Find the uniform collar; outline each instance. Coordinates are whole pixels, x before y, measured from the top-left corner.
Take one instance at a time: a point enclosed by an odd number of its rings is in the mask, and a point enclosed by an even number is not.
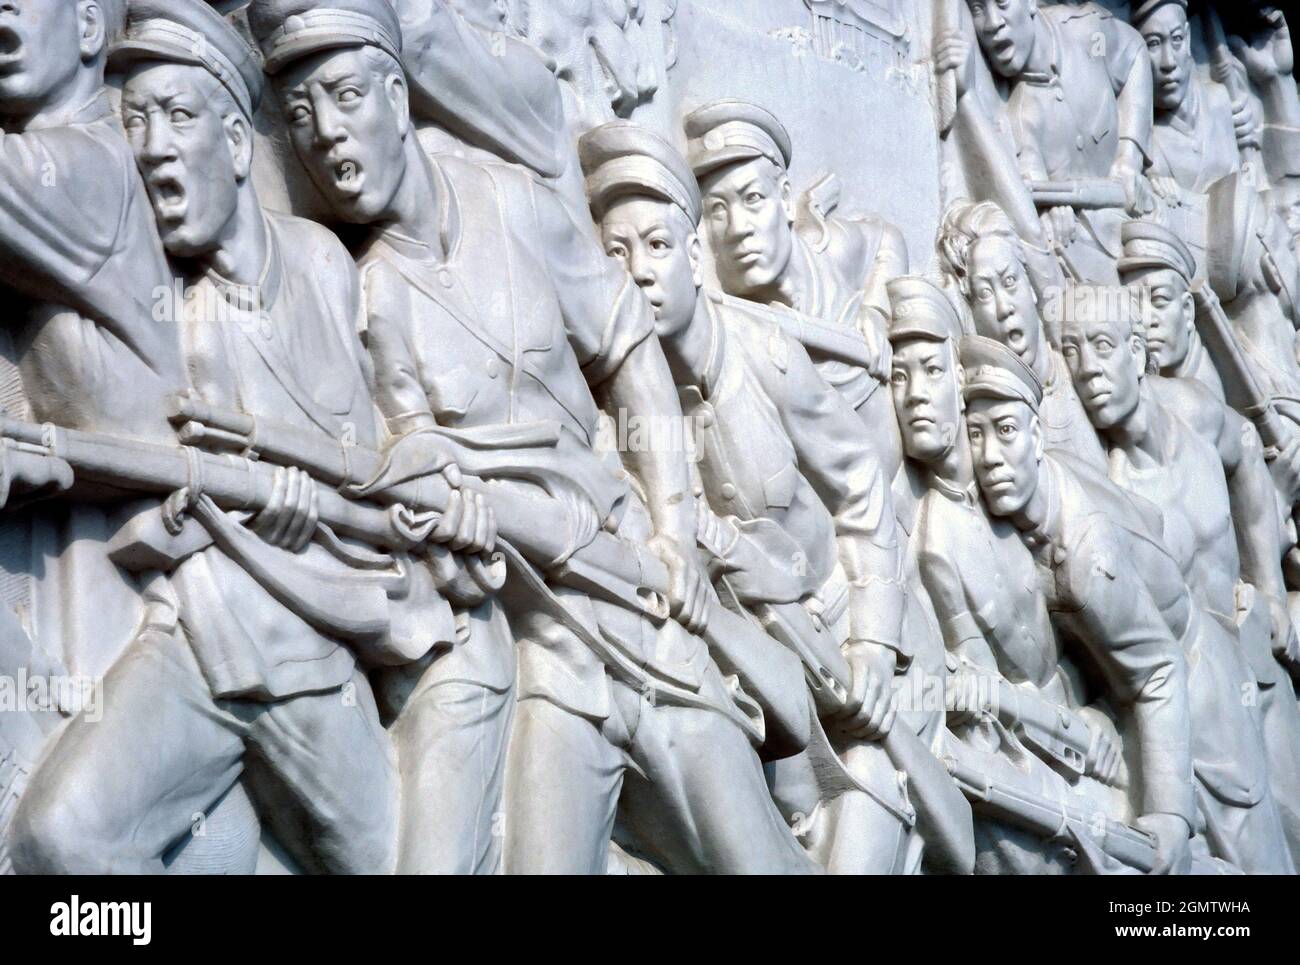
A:
[[[263,212],[261,224],[266,246],[266,257],[256,285],[239,284],[230,280],[211,267],[205,269],[204,276],[216,286],[226,301],[239,310],[251,312],[268,309],[275,304],[283,278],[283,269],[279,246],[269,213]]]
[[[1060,85],[1060,43],[1056,25],[1050,18],[1043,18],[1051,45],[1051,53],[1049,66],[1047,72],[1042,72],[1026,70],[1021,73],[1019,81],[1032,86],[1049,87]]]
[[[968,508],[974,508],[980,498],[977,484],[973,481],[964,487],[930,473],[930,485],[938,493],[950,501],[960,504]]]

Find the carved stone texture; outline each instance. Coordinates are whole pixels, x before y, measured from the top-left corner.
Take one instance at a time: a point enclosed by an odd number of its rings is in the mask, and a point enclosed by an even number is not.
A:
[[[8,0],[0,10],[0,558],[0,873],[1294,873],[1300,860],[1300,547],[1300,96],[1286,15],[1255,4],[992,0]]]

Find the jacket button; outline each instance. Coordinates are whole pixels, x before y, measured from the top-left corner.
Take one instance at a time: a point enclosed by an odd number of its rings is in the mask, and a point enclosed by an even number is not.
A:
[[[724,499],[729,500],[735,498],[737,492],[736,488],[733,484],[728,482],[723,484],[721,487],[721,494]]]
[[[495,379],[499,376],[500,367],[497,358],[489,358],[486,364],[486,370],[487,374],[490,379]]]
[[[445,288],[450,289],[453,284],[453,279],[451,273],[446,269],[440,269],[437,273],[437,277],[441,285]]]
[[[714,424],[714,415],[710,408],[703,408],[698,412],[697,421],[701,427],[708,428]]]
[[[1085,142],[1085,138],[1081,135],[1076,136],[1076,146],[1077,150],[1082,151],[1084,150]]]

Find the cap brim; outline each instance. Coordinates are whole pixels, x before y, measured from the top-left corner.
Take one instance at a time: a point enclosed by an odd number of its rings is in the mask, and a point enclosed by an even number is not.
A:
[[[1141,256],[1133,256],[1119,259],[1116,265],[1117,271],[1121,274],[1148,269],[1157,270],[1161,269],[1173,271],[1183,277],[1183,271],[1177,266],[1153,257]]]
[[[940,332],[936,329],[920,325],[913,325],[903,326],[895,324],[890,326],[888,337],[890,342],[919,339],[937,342],[950,341],[953,335]]]
[[[711,151],[703,158],[691,164],[692,170],[697,180],[721,168],[731,164],[769,156],[756,149],[743,145],[729,145],[716,151]]]
[[[181,46],[146,40],[129,39],[116,44],[110,52],[108,64],[111,69],[119,72],[132,64],[150,60],[184,64],[203,68],[204,64],[192,53]]]
[[[289,64],[324,51],[368,46],[367,42],[352,34],[313,33],[289,39],[277,47],[273,53],[265,58],[264,69],[267,74],[275,75]]]

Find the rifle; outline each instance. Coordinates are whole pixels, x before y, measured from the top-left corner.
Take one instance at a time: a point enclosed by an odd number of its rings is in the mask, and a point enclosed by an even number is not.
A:
[[[1082,776],[1085,772],[1087,754],[1090,747],[1090,735],[1087,725],[1070,710],[1001,679],[997,683],[997,715],[1023,742],[1041,757],[1073,776]]]
[[[1204,279],[1198,279],[1190,286],[1196,307],[1196,326],[1219,372],[1228,403],[1254,423],[1265,446],[1276,449],[1284,449],[1289,441],[1278,413],[1256,379],[1253,371],[1238,345],[1229,320],[1216,293]]]
[[[915,791],[916,820],[926,841],[934,848],[934,855],[944,867],[956,873],[971,873],[974,866],[973,826],[970,808],[941,763],[907,726],[896,723],[879,742],[895,768],[907,776],[908,786]],[[770,634],[801,657],[811,697],[819,714],[824,715],[845,709],[852,686],[852,672],[841,650],[825,631],[816,626],[805,607],[795,604],[762,604],[755,609]],[[848,775],[855,785],[887,809],[896,812],[896,804],[881,799],[881,795]],[[826,742],[819,720],[814,723],[814,742]]]
[[[1034,181],[1029,184],[1030,193],[1036,206],[1042,208],[1066,206],[1078,209],[1089,209],[1126,208],[1127,202],[1123,187],[1118,181],[1108,178],[1090,178],[1053,181]]]
[[[832,360],[847,363],[863,369],[868,367],[869,359],[865,340],[860,333],[850,328],[824,323],[801,313],[777,310],[776,314],[784,334],[801,343],[815,360]]]
[[[662,622],[668,618],[669,574],[660,559],[640,545],[602,531],[558,566],[550,563],[566,554],[567,544],[562,528],[535,525],[553,511],[542,499],[532,499],[509,487],[493,486],[466,474],[462,486],[485,494],[494,511],[502,541],[542,568],[553,581]],[[302,466],[315,477],[336,487],[364,485],[376,476],[385,462],[383,454],[363,446],[346,445],[325,434],[206,404],[188,395],[171,399],[169,417],[183,443],[253,454],[277,464]],[[766,730],[765,755],[774,758],[798,754],[808,742],[809,714],[801,687],[788,686],[799,677],[794,659],[748,618],[725,607],[715,595],[709,606],[703,637],[722,672],[737,675],[748,694],[763,708]],[[418,511],[441,511],[446,502],[430,503],[431,492],[422,480],[397,484],[367,497],[380,502],[400,503]]]
[[[946,769],[977,810],[992,818],[1023,829],[1049,840],[1066,838],[1069,831],[1086,840],[1095,841],[1104,853],[1130,867],[1148,874],[1154,868],[1157,847],[1155,838],[1145,831],[1114,820],[1098,811],[1091,813],[1023,788],[997,782],[976,766],[948,754],[944,759]],[[1231,867],[1219,859],[1193,856],[1192,874],[1221,874]]]
[[[1209,57],[1213,78],[1227,89],[1231,102],[1234,106],[1250,95],[1245,80],[1236,70],[1235,59],[1228,44],[1221,18],[1212,4],[1205,3],[1200,11],[1203,40]],[[1262,155],[1259,147],[1240,148],[1243,172],[1249,177],[1258,177],[1257,184],[1262,188],[1267,186],[1267,177],[1259,177],[1262,173]]]

